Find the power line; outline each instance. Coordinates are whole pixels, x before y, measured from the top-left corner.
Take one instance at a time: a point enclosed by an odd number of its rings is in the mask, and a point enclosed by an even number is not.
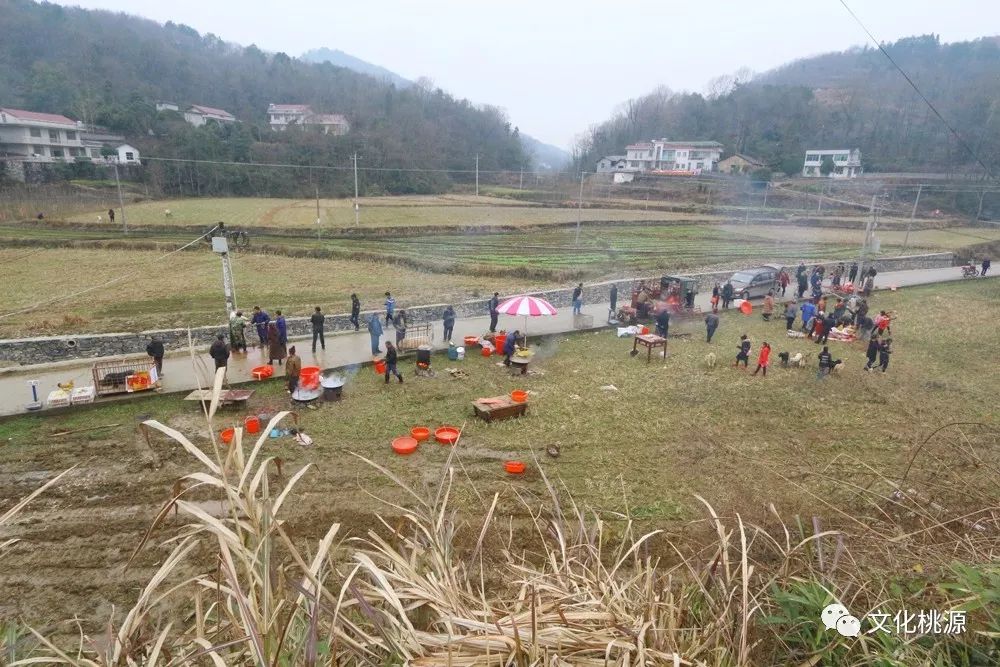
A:
[[[994,179],[992,171],[988,165],[980,158],[978,154],[964,139],[958,132],[943,116],[908,75],[892,57],[860,19],[847,4],[845,0],[839,0],[842,5],[882,53],[899,72],[935,115],[948,129],[960,144],[976,161],[983,169],[989,178]]]

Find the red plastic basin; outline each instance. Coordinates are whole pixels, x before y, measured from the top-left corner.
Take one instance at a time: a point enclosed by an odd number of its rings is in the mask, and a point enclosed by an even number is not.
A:
[[[507,461],[504,465],[507,473],[519,475],[524,473],[526,469],[525,463],[520,461]]]
[[[409,455],[415,452],[418,447],[418,442],[414,438],[407,436],[395,438],[392,442],[392,448],[398,455]]]
[[[458,428],[453,426],[442,426],[434,431],[435,440],[441,444],[452,445],[456,443],[459,437],[460,432]]]
[[[426,427],[419,426],[411,428],[410,433],[411,437],[415,439],[418,442],[422,442],[428,439],[430,435],[430,429]]]

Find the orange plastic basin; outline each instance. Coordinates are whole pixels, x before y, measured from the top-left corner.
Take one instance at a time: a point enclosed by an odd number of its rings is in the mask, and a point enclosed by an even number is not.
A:
[[[415,439],[418,442],[422,442],[428,439],[430,435],[430,429],[426,427],[419,426],[411,428],[410,433],[411,437]]]
[[[526,464],[520,461],[507,461],[504,465],[507,473],[512,474],[523,474],[526,469]]]
[[[474,346],[480,342],[479,338],[475,336],[466,336],[463,340],[465,346],[468,347]]]
[[[460,433],[459,429],[453,426],[443,426],[435,430],[435,440],[442,444],[451,445],[457,442]]]
[[[223,443],[227,444],[231,443],[235,435],[235,428],[228,428],[221,431],[220,436]]]
[[[519,403],[523,403],[527,401],[528,397],[528,393],[523,390],[513,390],[510,395],[513,401]]]
[[[483,347],[481,353],[483,357],[490,357],[492,353],[492,349],[488,347]]]
[[[414,438],[407,436],[395,438],[392,442],[392,448],[398,455],[409,455],[415,452],[418,447],[418,442]]]
[[[385,361],[381,359],[375,361],[374,366],[374,370],[376,374],[383,375],[386,371],[387,367]]]
[[[274,367],[270,365],[262,365],[264,366],[259,366],[252,369],[252,377],[258,381],[269,378],[274,374]]]

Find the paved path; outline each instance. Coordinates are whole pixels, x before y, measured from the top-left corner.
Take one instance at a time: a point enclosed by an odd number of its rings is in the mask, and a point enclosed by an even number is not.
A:
[[[43,401],[58,383],[73,380],[77,386],[91,385],[92,359],[79,362],[33,366],[7,370],[0,375],[0,415],[21,413],[31,396],[27,381],[37,379],[39,396]],[[305,366],[314,365],[323,368],[345,367],[371,361],[370,338],[363,327],[360,333],[349,332],[326,335],[327,349],[312,355],[310,348],[311,341],[307,339],[293,339],[290,344],[296,345]],[[174,353],[164,359],[163,392],[180,392],[197,388],[199,375],[203,386],[209,386],[213,367],[206,353],[200,350],[197,354],[197,371],[193,369],[189,353]],[[910,286],[962,279],[960,266],[936,269],[910,270],[881,273],[876,277],[876,287],[881,288]],[[251,348],[247,354],[234,354],[229,362],[228,380],[232,383],[251,381],[251,368],[266,363],[261,348]],[[565,307],[554,317],[532,318],[528,321],[528,335],[568,332],[574,329],[571,309]],[[460,341],[466,335],[480,335],[488,329],[488,316],[457,320],[453,340]],[[583,313],[593,317],[595,326],[601,326],[607,321],[608,303],[584,305]],[[524,318],[501,316],[499,325],[507,330],[524,327]],[[696,304],[706,311],[709,307],[710,291],[697,295]],[[435,326],[434,339],[438,348],[442,347],[443,328],[439,321]],[[390,326],[385,335],[394,339],[394,331]],[[622,293],[620,302],[628,297]]]

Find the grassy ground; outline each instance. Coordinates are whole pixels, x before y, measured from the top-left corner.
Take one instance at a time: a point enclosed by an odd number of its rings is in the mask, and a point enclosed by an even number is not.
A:
[[[702,516],[697,493],[726,515],[738,510],[746,520],[769,523],[769,503],[785,518],[815,516],[824,528],[846,530],[860,577],[878,577],[883,555],[863,552],[864,539],[879,530],[885,517],[886,478],[899,479],[913,457],[906,484],[957,516],[996,490],[997,440],[973,424],[996,425],[995,387],[1000,385],[1000,372],[991,360],[1000,346],[994,324],[1000,313],[1000,282],[981,281],[876,294],[873,307],[896,310],[895,352],[887,375],[864,373],[861,347],[831,342],[834,353],[845,360],[846,372],[819,382],[813,369],[780,369],[778,351],[816,351],[812,343],[788,339],[779,324],[727,313],[712,345],[704,344],[700,322],[673,324],[672,331],[691,331],[691,340],[672,340],[667,361],[630,358],[631,341],[603,332],[555,337],[540,344],[535,368],[545,374],[512,378],[493,362],[474,355],[460,364],[469,379],[455,381],[442,372],[449,362],[436,358],[437,378],[413,378],[411,359],[401,364],[407,382],[386,386],[366,367],[350,377],[344,402],[301,413],[301,423],[315,439],[315,447],[305,450],[285,439],[266,445],[267,454],[283,457],[287,476],[309,461],[317,466],[302,483],[286,528],[296,539],[317,538],[331,521],[340,521],[351,535],[367,531],[377,510],[393,521],[398,512],[375,501],[369,493],[405,502],[397,489],[349,452],[370,457],[416,488],[433,494],[449,450],[430,442],[409,458],[393,457],[388,443],[414,425],[467,424],[455,469],[457,481],[453,505],[471,520],[483,514],[494,491],[501,494],[498,515],[514,515],[514,534],[526,529],[524,509],[514,494],[546,495],[538,467],[615,527],[624,515],[640,520],[643,527],[663,527],[674,540],[698,539],[686,522]],[[25,416],[0,423],[0,512],[57,471],[79,464],[68,479],[29,507],[11,533],[24,539],[5,559],[0,587],[9,592],[0,610],[41,622],[77,614],[87,619],[131,598],[163,553],[149,549],[127,573],[119,569],[179,477],[191,469],[190,457],[163,438],[154,438],[150,450],[136,431],[136,421],[151,416],[176,427],[206,447],[205,423],[190,406],[171,396],[159,396],[51,417]],[[533,391],[526,418],[489,425],[470,418],[471,399],[505,393],[516,388]],[[773,367],[766,378],[729,368],[740,333],[774,344]],[[252,409],[271,412],[287,404],[278,380],[258,386]],[[512,457],[526,461],[530,470],[523,478],[509,479],[501,464]],[[957,537],[942,534],[944,559],[962,558]],[[953,421],[963,425],[923,444],[927,435]],[[56,432],[100,425],[114,427],[55,437]],[[180,524],[171,517],[157,535],[170,535]],[[560,445],[561,456],[553,461],[543,451],[548,445]],[[673,554],[654,540],[650,548],[670,560]],[[923,557],[913,564],[929,570],[941,564]],[[219,425],[240,421],[243,412],[220,417]],[[718,354],[718,368],[706,368],[707,352]],[[980,465],[970,465],[970,451],[980,457]]]
[[[575,208],[542,208],[514,200],[462,195],[367,198],[360,199],[360,223],[362,227],[445,226],[470,227],[498,225],[529,226],[573,222],[580,216]],[[128,222],[134,225],[211,225],[220,220],[231,226],[261,226],[281,228],[316,228],[316,200],[271,199],[267,198],[197,198],[148,202],[127,206]],[[320,224],[326,228],[353,228],[355,224],[352,199],[320,199]],[[653,211],[605,209],[589,209],[583,213],[587,220],[657,220],[680,219],[683,215]],[[96,210],[68,216],[69,221],[108,225],[106,210]]]
[[[0,250],[0,298],[5,314],[49,299],[56,295],[67,295],[134,273],[129,279],[19,315],[0,320],[0,337],[87,331],[129,331],[217,323],[222,311],[220,261],[209,252],[182,252],[158,262],[163,253],[139,251],[19,248]],[[234,279],[240,305],[259,303],[271,309],[282,308],[286,315],[308,315],[317,304],[327,312],[348,312],[351,293],[356,291],[367,309],[382,303],[381,293],[390,288],[400,302],[413,304],[467,300],[494,288],[496,280],[443,273],[425,273],[383,263],[342,260],[294,259],[280,256],[240,255],[233,261]]]

